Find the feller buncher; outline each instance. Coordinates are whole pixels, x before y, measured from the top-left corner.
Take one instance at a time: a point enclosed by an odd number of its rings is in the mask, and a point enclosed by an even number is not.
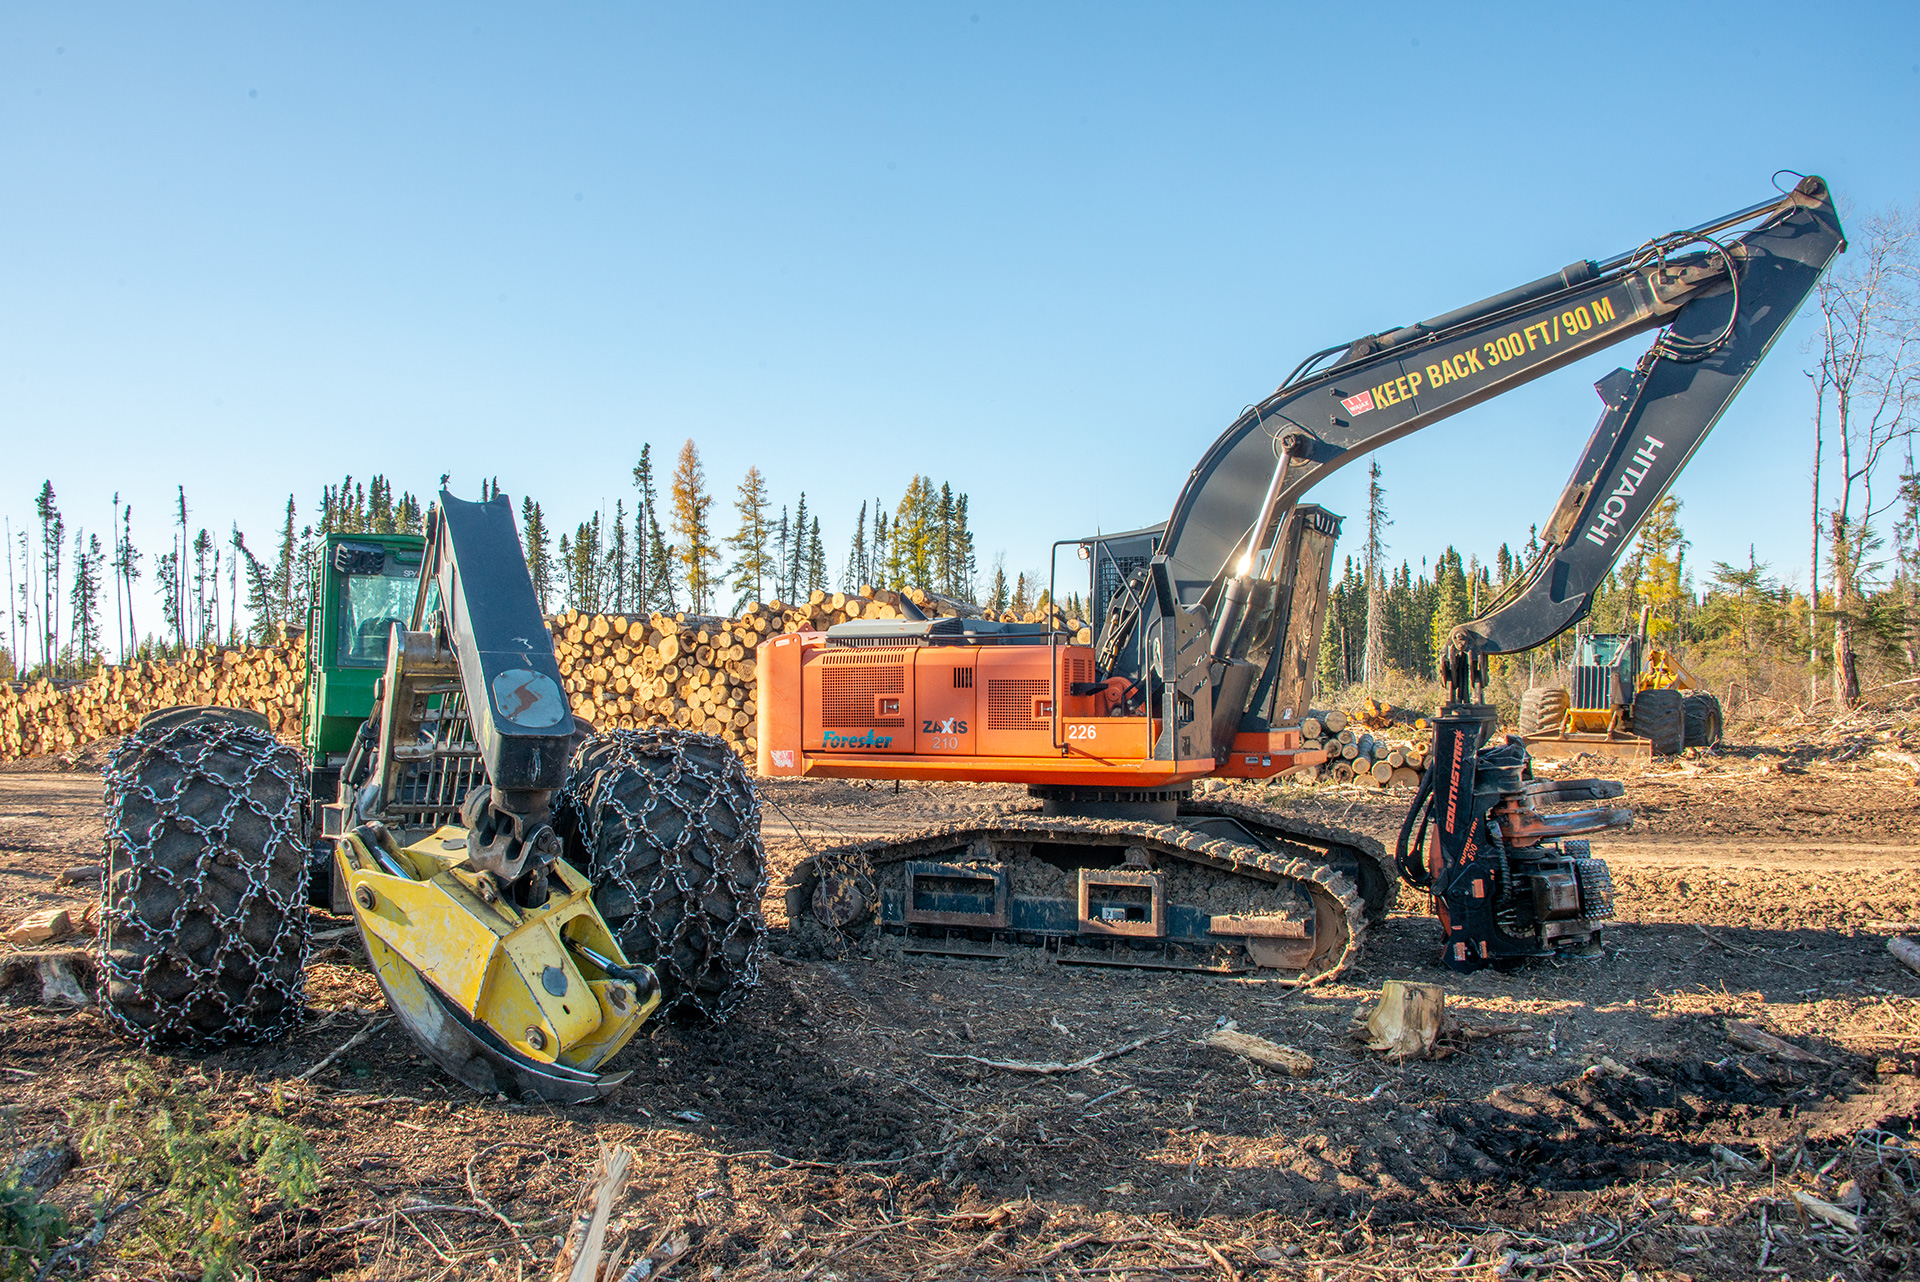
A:
[[[281,1037],[300,1020],[310,902],[352,917],[393,1014],[436,1065],[476,1090],[568,1103],[601,1098],[626,1075],[604,1068],[655,1011],[678,1008],[723,1020],[757,979],[765,932],[760,906],[766,883],[757,798],[740,761],[717,738],[664,732],[594,731],[570,712],[506,497],[470,504],[442,491],[421,536],[330,535],[323,544],[321,586],[307,626],[308,682],[301,752],[278,742],[255,713],[191,706],[153,713],[114,752],[105,778],[108,815],[102,946],[104,1006],[123,1030],[152,1047],[186,1047]]]
[[[1555,685],[1533,687],[1522,695],[1518,728],[1532,756],[1554,757],[1590,752],[1621,759],[1645,759],[1720,742],[1724,717],[1717,697],[1705,691],[1670,650],[1649,645],[1645,610],[1638,633],[1584,633],[1578,636],[1572,670],[1573,688]]]
[[[1401,878],[1435,894],[1448,966],[1465,969],[1595,948],[1612,909],[1610,875],[1583,838],[1631,822],[1624,807],[1546,814],[1547,805],[1620,797],[1618,782],[1533,780],[1523,740],[1494,741],[1495,715],[1484,699],[1487,656],[1536,647],[1580,621],[1619,553],[1811,291],[1844,239],[1826,184],[1806,177],[1782,195],[1600,262],[1588,260],[1456,311],[1328,348],[1309,357],[1204,452],[1164,524],[1126,534],[1067,541],[1086,557],[1099,631],[1087,645],[1054,626],[952,618],[852,623],[768,640],[758,651],[759,771],[774,776],[1000,781],[1028,784],[1031,810],[827,851],[803,864],[786,891],[797,930],[894,937],[908,951],[994,958],[1043,947],[1061,962],[1262,974],[1302,985],[1328,981],[1350,966],[1367,926],[1390,910]],[[1441,664],[1451,697],[1435,724],[1434,751],[1391,857],[1370,838],[1277,811],[1194,795],[1199,779],[1268,779],[1321,756],[1300,744],[1339,518],[1302,500],[1319,479],[1370,451],[1630,337],[1660,331],[1639,363],[1599,380],[1603,414],[1545,528],[1542,554],[1503,599],[1449,637]],[[1473,439],[1488,484],[1460,501],[1507,501],[1503,443]]]

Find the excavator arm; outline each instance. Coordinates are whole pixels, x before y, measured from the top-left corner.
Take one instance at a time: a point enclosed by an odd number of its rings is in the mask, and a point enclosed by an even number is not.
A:
[[[1317,353],[1216,441],[1188,478],[1138,592],[1119,595],[1103,627],[1101,651],[1124,671],[1130,638],[1158,605],[1202,620],[1166,677],[1197,686],[1206,672],[1219,752],[1230,730],[1266,730],[1280,639],[1286,637],[1293,571],[1288,526],[1306,493],[1330,472],[1389,443],[1637,334],[1663,330],[1633,371],[1617,370],[1598,385],[1606,410],[1544,530],[1545,549],[1516,590],[1451,637],[1447,660],[1465,688],[1489,654],[1531,648],[1581,619],[1622,549],[1801,305],[1844,240],[1827,185],[1810,176],[1782,196],[1665,237],[1603,262],[1588,261],[1450,313]]]

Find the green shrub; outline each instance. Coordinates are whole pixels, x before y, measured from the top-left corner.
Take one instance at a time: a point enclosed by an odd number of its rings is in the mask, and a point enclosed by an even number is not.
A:
[[[69,1232],[69,1225],[61,1209],[42,1201],[34,1188],[10,1171],[0,1177],[0,1280],[32,1279],[61,1238]]]
[[[104,1164],[114,1187],[107,1201],[142,1197],[142,1227],[138,1235],[161,1259],[184,1257],[200,1267],[204,1282],[231,1278],[251,1224],[250,1206],[254,1196],[270,1197],[288,1208],[306,1202],[317,1189],[321,1173],[317,1156],[302,1131],[280,1118],[244,1113],[231,1121],[210,1114],[211,1093],[185,1090],[161,1081],[148,1066],[126,1062],[121,1095],[85,1111],[80,1124],[80,1151]]]

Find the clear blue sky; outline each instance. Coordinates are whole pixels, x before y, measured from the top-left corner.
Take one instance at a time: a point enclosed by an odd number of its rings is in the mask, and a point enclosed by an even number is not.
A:
[[[135,504],[137,542],[160,550],[174,484],[218,535],[234,521],[264,550],[290,490],[307,518],[323,482],[379,470],[424,496],[444,470],[468,497],[488,475],[567,525],[622,496],[642,441],[668,457],[690,436],[703,454],[723,534],[740,473],[757,463],[785,503],[806,490],[837,568],[862,498],[895,500],[916,470],[969,492],[983,563],[1004,548],[1009,571],[1043,566],[1051,539],[1162,520],[1205,445],[1312,349],[1425,316],[1763,198],[1783,166],[1828,176],[1852,218],[1920,195],[1920,12],[1911,5],[1021,5],[961,4],[791,5],[9,6],[0,45],[0,508],[19,525],[49,478],[72,526],[106,528],[114,490]],[[1599,410],[1591,380],[1638,355],[1637,343],[1382,451],[1394,557],[1431,558],[1449,542],[1485,557],[1544,518]],[[1704,447],[1678,486],[1697,562],[1761,556],[1804,584],[1809,430],[1804,317]],[[1315,493],[1337,512],[1362,511],[1357,467]]]

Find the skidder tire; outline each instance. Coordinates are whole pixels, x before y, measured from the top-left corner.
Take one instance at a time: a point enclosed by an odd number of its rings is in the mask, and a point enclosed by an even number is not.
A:
[[[1676,755],[1685,747],[1683,699],[1680,692],[1671,688],[1642,690],[1636,693],[1631,706],[1633,732],[1650,740],[1654,755]]]
[[[258,713],[215,707],[182,707],[149,714],[113,753],[105,773],[107,832],[100,935],[101,995],[106,1012],[125,1033],[151,1048],[209,1047],[231,1042],[266,1042],[288,1033],[301,1016],[308,930],[307,855],[301,818],[306,799],[305,772],[295,752],[275,739]]]
[[[597,735],[578,749],[556,813],[556,826],[572,848],[585,857],[596,904],[630,960],[654,967],[662,990],[662,1011],[693,1011],[721,1023],[758,982],[766,941],[761,901],[768,884],[757,797],[740,759],[717,737],[673,731],[621,729]]]
[[[1686,747],[1713,746],[1719,742],[1723,733],[1723,715],[1719,700],[1711,693],[1694,693],[1683,696],[1684,743]]]
[[[1562,733],[1569,704],[1569,696],[1564,686],[1533,687],[1523,693],[1520,704],[1519,731],[1522,737],[1529,738]]]

